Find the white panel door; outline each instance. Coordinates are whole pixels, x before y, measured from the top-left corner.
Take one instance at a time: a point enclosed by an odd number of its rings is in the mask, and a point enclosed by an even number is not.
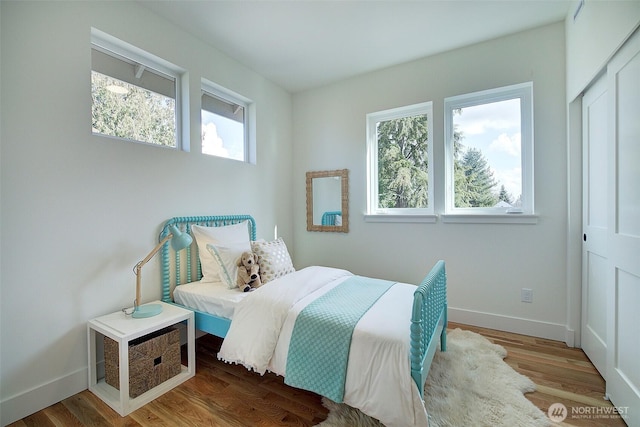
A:
[[[582,101],[583,133],[583,215],[582,312],[581,345],[586,354],[604,378],[606,377],[607,335],[607,268],[608,264],[607,245],[608,197],[607,178],[607,142],[609,135],[607,124],[608,117],[607,82],[605,75],[586,91]]]
[[[640,426],[640,31],[625,44],[609,63],[607,73],[610,105],[609,112],[610,133],[608,179],[609,190],[608,241],[609,266],[607,274],[613,288],[607,290],[608,309],[606,392],[615,406],[625,408],[625,420],[629,426]]]

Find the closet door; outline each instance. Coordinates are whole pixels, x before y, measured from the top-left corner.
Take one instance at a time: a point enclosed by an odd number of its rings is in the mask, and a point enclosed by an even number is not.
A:
[[[583,225],[582,276],[582,313],[581,346],[601,375],[606,378],[607,336],[607,241],[608,237],[607,218],[608,207],[607,194],[607,157],[608,121],[607,80],[605,75],[587,90],[582,100],[583,134]]]
[[[607,354],[607,393],[616,407],[628,407],[625,420],[629,426],[640,426],[640,230],[640,32],[636,31],[610,62],[607,71],[608,85],[610,142],[609,147],[608,184],[609,188],[608,243],[609,264],[608,277],[611,287],[607,292],[608,309]]]

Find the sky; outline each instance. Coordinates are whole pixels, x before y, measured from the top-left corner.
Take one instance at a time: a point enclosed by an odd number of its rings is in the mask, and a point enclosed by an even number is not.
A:
[[[239,122],[202,110],[202,129],[203,133],[202,150],[203,154],[209,154],[244,161],[244,143],[243,124]]]
[[[497,190],[503,185],[511,195],[514,202],[521,194],[522,188],[520,107],[520,98],[475,106],[462,108],[462,114],[453,116],[454,125],[463,133],[462,143],[466,148],[473,147],[480,149],[494,174],[494,178],[498,181]]]

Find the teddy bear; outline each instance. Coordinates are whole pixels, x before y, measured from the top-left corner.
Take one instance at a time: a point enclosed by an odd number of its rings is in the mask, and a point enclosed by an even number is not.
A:
[[[246,292],[250,291],[261,286],[262,284],[260,276],[260,269],[257,255],[251,252],[243,252],[237,262],[238,269],[237,282],[237,287]]]

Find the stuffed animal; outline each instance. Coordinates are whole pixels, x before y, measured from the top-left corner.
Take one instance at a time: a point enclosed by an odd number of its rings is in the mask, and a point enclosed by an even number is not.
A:
[[[250,291],[261,286],[262,284],[260,276],[260,270],[258,260],[258,256],[250,252],[243,252],[237,263],[238,268],[237,283],[238,288],[246,292]]]

